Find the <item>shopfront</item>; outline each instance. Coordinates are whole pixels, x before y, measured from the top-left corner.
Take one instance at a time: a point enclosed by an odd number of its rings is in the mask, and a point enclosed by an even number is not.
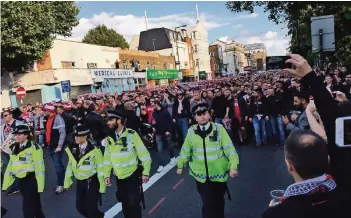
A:
[[[157,86],[165,86],[178,84],[179,80],[179,70],[164,70],[149,69],[147,72],[148,86],[149,88],[153,88]]]
[[[206,71],[199,71],[199,80],[207,80],[207,75]]]
[[[92,69],[91,72],[92,77],[94,81],[93,85],[92,90],[97,93],[100,92],[113,94],[116,93],[120,95],[123,91],[130,91],[135,90],[134,73],[132,70],[118,69]]]
[[[182,77],[183,77],[182,81],[185,82],[194,82],[195,80],[194,70],[192,69],[184,69],[186,70],[182,70]]]

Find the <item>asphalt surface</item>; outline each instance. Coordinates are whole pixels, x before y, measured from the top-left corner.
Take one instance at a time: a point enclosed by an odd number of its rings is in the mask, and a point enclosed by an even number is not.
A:
[[[269,192],[274,189],[284,189],[293,182],[285,167],[283,149],[273,146],[257,149],[251,146],[237,147],[240,160],[240,167],[239,165],[240,177],[229,180],[228,185],[232,197],[232,201],[226,200],[225,212],[226,217],[247,218],[258,218],[267,207],[270,200],[271,200]],[[188,169],[183,169],[183,176],[176,175],[176,166],[166,174],[145,192],[146,208],[143,212],[143,217],[166,218],[194,218],[201,217],[201,199],[196,189],[195,180],[188,173]],[[45,160],[46,164],[46,184],[44,193],[41,194],[41,200],[44,213],[47,218],[74,218],[81,217],[75,209],[75,183],[71,189],[59,195],[55,195],[54,191],[56,184],[56,176],[51,159],[48,155]],[[12,196],[6,196],[3,191],[1,205],[9,211],[5,218],[16,218],[23,217],[21,204],[22,198],[20,193]],[[115,192],[116,188],[114,179],[113,184],[102,198],[103,204],[99,209],[104,212],[108,210],[116,204]],[[153,149],[150,152],[154,161],[152,165],[151,176],[155,174],[158,167],[156,159],[157,154]],[[124,214],[120,213],[114,217],[122,218]],[[66,155],[63,162],[67,163]],[[163,155],[168,155],[166,150]]]

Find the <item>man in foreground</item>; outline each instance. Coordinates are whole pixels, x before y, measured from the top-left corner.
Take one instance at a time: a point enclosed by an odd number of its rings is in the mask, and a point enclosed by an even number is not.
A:
[[[196,179],[197,187],[203,202],[202,213],[202,218],[224,218],[224,195],[227,191],[229,199],[230,197],[226,183],[230,174],[232,178],[239,175],[237,168],[239,161],[238,155],[226,130],[221,124],[217,124],[210,122],[210,118],[209,107],[207,103],[203,103],[193,107],[193,113],[198,124],[199,125],[193,125],[189,130],[179,156],[177,174],[181,176],[183,170],[190,157],[192,160],[190,163],[190,175]]]
[[[327,174],[329,168],[329,164],[327,148],[327,144],[320,136],[313,132],[308,130],[297,130],[292,132],[286,141],[285,146],[285,161],[289,172],[296,182],[289,186],[286,190],[283,196],[278,203],[270,202],[270,208],[263,213],[263,218],[276,218],[280,217],[289,218],[331,218],[329,217],[338,218],[351,217],[351,213],[347,208],[350,204],[345,195],[337,189],[337,185],[331,175]]]

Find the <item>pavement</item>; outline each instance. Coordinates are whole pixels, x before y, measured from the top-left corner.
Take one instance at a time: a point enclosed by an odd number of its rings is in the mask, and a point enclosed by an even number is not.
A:
[[[288,173],[285,166],[283,149],[275,146],[268,146],[263,148],[257,149],[252,146],[241,146],[236,148],[239,154],[240,162],[239,169],[240,173],[240,177],[228,180],[228,187],[231,193],[232,201],[226,200],[225,211],[226,217],[247,218],[258,218],[267,207],[271,198],[269,192],[275,189],[284,189],[294,181]],[[155,173],[158,167],[157,160],[157,152],[151,149],[150,153],[153,160],[151,174],[150,184],[144,184],[146,208],[143,212],[143,217],[158,218],[201,218],[201,199],[196,189],[195,180],[188,173],[188,169],[184,169],[182,177],[176,174],[176,167],[169,165],[165,167],[165,172],[159,174]],[[46,184],[44,192],[41,195],[41,200],[44,213],[47,218],[74,218],[81,217],[75,209],[75,184],[67,191],[59,195],[55,195],[54,191],[56,184],[56,175],[50,158],[48,154],[45,160],[46,164]],[[115,217],[120,218],[124,217],[116,200],[115,193],[116,189],[115,180],[112,180],[113,184],[102,197],[102,201],[101,211],[106,212],[105,217],[110,218]],[[2,191],[1,198],[1,204],[9,211],[5,218],[16,218],[23,217],[21,204],[22,198],[20,193],[12,196],[7,196]],[[64,163],[67,163],[67,158],[65,154]],[[168,156],[167,150],[162,155]]]

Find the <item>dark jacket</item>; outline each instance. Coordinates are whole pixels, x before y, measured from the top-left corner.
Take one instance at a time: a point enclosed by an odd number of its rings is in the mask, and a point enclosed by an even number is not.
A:
[[[166,109],[162,109],[159,111],[155,110],[153,114],[153,117],[156,123],[154,126],[154,127],[156,130],[156,134],[164,135],[167,132],[171,133],[172,121],[172,119],[170,115]]]
[[[126,122],[125,126],[128,128],[135,130],[137,132],[139,132],[139,130],[141,127],[141,122],[139,118],[138,116],[137,118],[135,111],[133,110],[126,110],[124,113],[126,117]]]
[[[347,218],[351,217],[349,206],[350,206],[350,202],[344,195],[337,193],[339,192],[335,190],[327,193],[307,195],[303,195],[291,197],[287,199],[280,204],[269,208],[263,213],[262,218],[321,218]]]
[[[328,149],[330,160],[331,173],[337,184],[339,188],[344,192],[351,196],[351,154],[351,148],[345,148],[337,147],[335,143],[335,120],[339,117],[343,116],[340,111],[338,104],[334,99],[325,86],[321,81],[317,79],[317,75],[312,71],[304,77],[302,78],[301,82],[309,86],[312,93],[317,110],[323,122],[325,129],[328,141]]]
[[[178,114],[178,111],[179,101],[180,100],[176,99],[173,105],[172,112],[172,117],[173,119],[180,118],[188,118],[192,117],[190,109],[190,104],[189,99],[184,97],[182,101],[182,105],[183,109],[182,108],[181,114]]]
[[[212,103],[212,108],[214,111],[213,116],[219,118],[224,118],[226,114],[226,108],[230,106],[229,100],[223,95],[222,95],[218,97],[215,97]]]
[[[268,115],[275,117],[277,117],[279,115],[286,115],[285,106],[283,99],[279,96],[269,96],[268,98],[267,96],[267,101]]]
[[[86,109],[82,107],[78,108],[72,109],[72,116],[74,119],[74,125],[77,125],[79,123],[84,123],[84,119],[86,115]]]
[[[250,98],[250,102],[248,105],[248,117],[252,118],[256,115],[260,114],[264,116],[264,117],[268,115],[267,101],[266,97],[262,96],[261,98],[253,96],[251,97]]]
[[[88,112],[84,120],[84,124],[86,124],[89,128],[93,139],[96,141],[97,145],[100,145],[102,139],[104,139],[110,132],[110,131],[109,127],[105,124],[103,119],[101,116],[94,112]]]
[[[240,112],[240,113],[242,120],[240,122],[244,120],[246,115],[247,117],[248,115],[248,109],[247,104],[244,98],[238,98],[238,104]],[[234,108],[235,98],[232,98],[229,102],[229,118],[233,120],[236,119],[234,112]]]
[[[49,147],[53,149],[59,147],[63,148],[65,146],[66,132],[65,123],[61,115],[57,114],[56,113],[54,119],[50,128],[51,128],[50,142]],[[45,127],[46,129],[46,125],[45,123]],[[44,137],[46,138],[46,134]],[[44,133],[45,131],[41,132]],[[46,144],[46,140],[45,141]]]

